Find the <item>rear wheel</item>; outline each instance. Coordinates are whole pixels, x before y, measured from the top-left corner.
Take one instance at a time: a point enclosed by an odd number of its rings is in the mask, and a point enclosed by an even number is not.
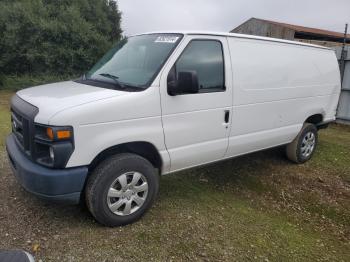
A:
[[[303,126],[302,130],[300,131],[298,135],[291,143],[286,146],[286,154],[288,158],[292,161],[296,163],[303,163],[309,160],[312,156],[315,151],[317,144],[318,140],[318,136],[317,129],[315,125],[309,123],[305,123]]]
[[[86,188],[86,200],[88,208],[97,221],[108,226],[120,226],[135,222],[150,208],[154,201],[158,191],[159,185],[159,178],[154,168],[150,162],[142,157],[134,154],[125,153],[113,156],[102,162],[92,173],[88,180]]]

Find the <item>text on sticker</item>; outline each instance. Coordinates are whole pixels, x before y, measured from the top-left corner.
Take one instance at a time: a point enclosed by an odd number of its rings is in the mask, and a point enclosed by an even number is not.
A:
[[[175,43],[178,39],[180,37],[174,36],[158,36],[156,40],[154,41],[157,43]]]

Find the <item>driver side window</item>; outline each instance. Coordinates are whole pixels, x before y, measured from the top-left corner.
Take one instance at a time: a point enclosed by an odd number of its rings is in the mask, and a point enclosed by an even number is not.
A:
[[[198,79],[199,93],[216,92],[225,91],[224,62],[222,46],[221,42],[214,40],[192,40],[187,46],[177,61],[174,67],[176,76],[180,72],[196,72]]]

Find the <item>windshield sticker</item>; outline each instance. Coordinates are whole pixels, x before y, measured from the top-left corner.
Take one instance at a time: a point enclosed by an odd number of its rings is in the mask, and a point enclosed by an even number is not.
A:
[[[174,43],[180,38],[177,36],[160,36],[154,41],[157,43]]]

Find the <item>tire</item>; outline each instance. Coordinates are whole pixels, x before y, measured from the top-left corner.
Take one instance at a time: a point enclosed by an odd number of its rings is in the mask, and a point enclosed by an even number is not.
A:
[[[124,153],[110,157],[99,164],[88,179],[85,191],[86,204],[89,210],[96,220],[103,225],[112,227],[126,225],[134,222],[141,218],[144,214],[152,205],[158,192],[159,186],[159,177],[151,163],[143,157],[134,154]]]
[[[299,164],[304,163],[309,160],[310,160],[316,149],[318,141],[318,135],[316,126],[313,124],[305,123],[297,136],[291,143],[286,146],[286,154],[288,159],[294,162]]]

